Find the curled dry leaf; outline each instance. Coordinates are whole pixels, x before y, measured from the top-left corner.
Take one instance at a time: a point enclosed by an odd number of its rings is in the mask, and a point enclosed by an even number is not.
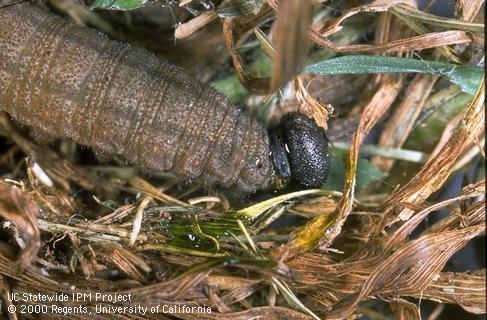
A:
[[[316,123],[322,128],[327,129],[329,117],[334,114],[334,107],[328,104],[324,104],[310,94],[309,94],[308,90],[304,85],[300,75],[294,79],[294,86],[296,99],[299,104],[299,111],[315,119]]]
[[[261,20],[266,18],[273,12],[267,7],[263,7],[258,14],[234,18],[228,19],[224,19],[223,28],[224,37],[226,45],[231,57],[235,71],[240,81],[244,87],[253,92],[260,94],[265,94],[269,92],[270,81],[270,77],[263,77],[255,76],[245,70],[245,65],[242,57],[237,49],[237,45],[242,42]]]
[[[420,320],[421,318],[419,307],[415,304],[403,299],[394,299],[389,302],[389,306],[394,315],[395,319],[400,320]]]
[[[36,204],[25,191],[14,185],[9,184],[3,181],[0,181],[0,216],[4,219],[12,223],[18,228],[25,243],[18,256],[18,263],[22,269],[30,266],[32,262],[36,257],[40,247],[40,232],[37,223],[38,208]]]

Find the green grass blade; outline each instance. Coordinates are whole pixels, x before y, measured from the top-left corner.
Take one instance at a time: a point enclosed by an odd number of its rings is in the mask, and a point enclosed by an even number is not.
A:
[[[145,5],[148,0],[97,0],[88,8],[91,10],[99,9],[116,10],[125,11],[132,10],[136,9]]]
[[[356,55],[349,55],[323,61],[309,66],[305,68],[305,72],[322,75],[351,74],[376,73],[405,73],[409,72],[426,73],[438,76],[444,76],[449,77],[450,81],[460,86],[464,92],[474,95],[479,87],[483,74],[483,68],[467,67],[455,64],[451,64],[442,62],[384,56]]]
[[[447,29],[466,30],[464,31],[474,32],[480,35],[484,35],[484,24],[447,18],[438,16],[421,11],[413,7],[406,5],[397,5],[392,8],[391,12],[396,15],[403,19],[413,19],[417,21],[422,24],[426,24]]]

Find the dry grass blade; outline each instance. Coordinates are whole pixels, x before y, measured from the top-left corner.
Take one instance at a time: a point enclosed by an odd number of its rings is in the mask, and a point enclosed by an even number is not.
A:
[[[177,27],[175,31],[175,39],[184,39],[190,37],[194,33],[204,26],[218,18],[218,15],[213,11],[207,11],[194,18],[187,22]]]
[[[320,45],[337,52],[382,52],[387,53],[417,50],[421,50],[449,45],[456,44],[467,43],[471,41],[470,37],[463,31],[459,30],[451,30],[443,32],[434,32],[388,42],[377,45],[366,45],[362,44],[337,46],[326,38],[340,30],[343,21],[354,15],[364,12],[383,12],[394,8],[399,5],[410,8],[414,4],[410,1],[404,1],[398,0],[396,1],[374,1],[368,4],[353,8],[348,10],[340,17],[329,23],[327,28],[323,23],[315,24],[310,30],[310,36],[313,41]],[[407,4],[408,6],[402,5]]]
[[[248,217],[254,219],[260,215],[267,210],[280,204],[286,201],[296,198],[304,196],[329,194],[330,192],[325,190],[319,189],[313,189],[309,190],[305,190],[291,193],[275,197],[240,210],[235,213],[237,216],[241,216]]]
[[[149,183],[145,180],[139,177],[134,177],[129,182],[136,191],[146,193],[147,195],[159,200],[165,203],[170,203],[183,206],[188,206],[188,204],[175,198],[163,193]]]
[[[310,320],[311,317],[302,313],[287,308],[279,307],[264,306],[262,307],[255,307],[251,309],[243,311],[221,314],[216,313],[212,314],[203,315],[195,316],[187,316],[186,319],[206,319],[210,320],[214,319],[225,320],[236,320],[261,319],[278,319],[301,320]]]
[[[464,31],[454,30],[453,31],[435,32],[389,42],[381,45],[369,45],[365,44],[357,45],[350,45],[336,46],[324,38],[318,33],[312,32],[312,39],[319,44],[337,52],[345,53],[346,52],[352,53],[357,52],[370,52],[393,53],[406,51],[421,50],[429,49],[449,45],[469,43],[471,40]]]
[[[369,277],[362,288],[359,296],[370,293],[376,285],[381,284],[380,292],[383,294],[392,294],[394,290],[393,283],[384,284],[384,281],[391,281],[400,284],[401,289],[399,294],[414,290],[415,292],[420,291],[428,285],[442,269],[450,257],[452,255],[474,237],[483,232],[483,225],[473,225],[475,226],[463,228],[460,232],[452,230],[431,234],[427,234],[416,240],[410,241],[408,244],[401,246],[378,267],[374,271]],[[393,279],[399,274],[401,274],[401,279]],[[357,302],[362,299],[357,297]]]
[[[430,195],[439,188],[448,177],[454,167],[455,162],[467,146],[465,142],[473,139],[479,134],[483,127],[484,111],[484,89],[485,85],[483,80],[482,84],[477,93],[468,107],[460,126],[456,130],[450,139],[436,156],[425,164],[421,170],[411,179],[411,181],[399,189],[385,202],[384,206],[387,211],[388,218],[387,225],[392,223],[397,220],[392,214],[397,208],[397,204],[402,203],[419,203],[423,201]],[[396,217],[403,220],[409,219],[413,212],[407,208],[401,210]]]
[[[404,0],[399,0],[389,1],[377,0],[367,4],[352,8],[346,11],[339,17],[333,21],[327,23],[328,26],[325,27],[324,23],[314,25],[313,29],[321,34],[321,36],[326,37],[338,31],[342,28],[341,25],[345,20],[357,14],[364,12],[384,12],[388,10],[394,6],[402,3],[414,5],[414,1]]]
[[[394,247],[383,247],[384,251],[374,251],[369,247],[377,244],[369,243],[354,255],[340,262],[327,258],[328,254],[307,254],[288,262],[293,269],[298,272],[296,276],[299,281],[295,288],[299,290],[300,284],[306,287],[313,286],[313,291],[305,291],[326,308],[327,319],[344,319],[350,317],[356,308],[359,302],[368,296],[377,296],[395,298],[402,296],[414,296],[420,298],[430,285],[434,284],[440,271],[451,255],[461,248],[471,239],[485,230],[485,210],[482,203],[477,203],[464,213],[464,217],[468,224],[462,224],[461,219],[457,216],[456,223],[450,223],[448,228],[438,228],[422,235],[418,239],[396,243]],[[482,291],[466,286],[460,290],[478,292],[471,302],[476,301],[477,313],[482,311],[480,302],[485,300],[485,289]],[[375,238],[380,242],[387,241],[387,237]],[[405,223],[413,228],[415,224],[410,220]],[[476,196],[474,191],[469,197]],[[480,219],[472,219],[475,215]],[[483,190],[479,189],[477,194]]]
[[[106,242],[101,242],[94,245],[94,249],[97,253],[97,259],[99,259],[103,262],[108,262],[116,266],[118,270],[119,270],[126,274],[131,278],[141,283],[146,283],[148,282],[145,276],[140,272],[142,271],[147,274],[151,271],[151,267],[140,257],[119,245],[117,244]]]
[[[134,245],[141,228],[141,227],[143,216],[144,211],[149,204],[152,200],[152,198],[150,197],[145,197],[141,202],[136,212],[136,214],[133,221],[132,233],[130,237],[129,245],[132,246]]]
[[[456,15],[460,20],[469,21],[473,21],[479,12],[482,8],[484,1],[482,0],[481,1],[475,0],[460,0],[456,2],[455,7]]]
[[[107,225],[118,221],[122,219],[131,213],[136,207],[135,205],[127,205],[119,207],[110,214],[104,216],[94,221],[93,220],[93,224],[107,224]]]
[[[437,155],[445,145],[451,138],[451,137],[459,123],[462,119],[463,115],[459,114],[454,118],[446,125],[444,130],[436,146],[431,153],[427,161],[431,161],[434,157],[438,156]]]
[[[308,53],[308,39],[307,37],[308,29],[311,23],[313,7],[309,0],[285,0],[280,3],[279,10],[273,30],[273,36],[275,52],[273,64],[273,72],[271,77],[270,92],[274,92],[293,78],[293,77],[301,72]]]
[[[413,128],[414,124],[421,112],[428,96],[429,96],[437,79],[431,75],[417,74],[409,85],[399,106],[395,109],[393,114],[389,119],[379,139],[378,145],[384,148],[401,148],[404,144]],[[376,157],[371,161],[383,171],[387,172],[392,168],[393,160],[386,160],[380,157]]]
[[[466,187],[461,195],[440,202],[430,206],[418,212],[409,220],[396,230],[393,235],[386,240],[384,244],[384,249],[387,250],[387,249],[391,250],[405,240],[407,236],[411,234],[416,227],[431,213],[442,208],[452,204],[458,201],[480,196],[486,191],[482,181],[474,186],[470,185]],[[428,232],[439,232],[448,229],[447,227],[439,227],[445,224],[450,226],[450,230],[452,224],[458,221],[458,216],[450,216],[452,217],[443,220],[428,230]],[[478,223],[479,222],[472,219],[468,219],[470,220],[465,224],[469,225]],[[476,213],[478,209],[475,205],[472,212]],[[470,215],[465,214],[465,219]],[[449,220],[453,218],[453,222]],[[475,217],[478,214],[474,214]]]
[[[438,300],[447,303],[453,303],[458,304],[471,313],[480,314],[486,314],[486,290],[485,286],[486,276],[486,270],[483,269],[473,273],[468,272],[462,273],[456,273],[450,272],[444,273],[440,273],[421,294],[421,298]],[[416,295],[418,298],[420,295]]]

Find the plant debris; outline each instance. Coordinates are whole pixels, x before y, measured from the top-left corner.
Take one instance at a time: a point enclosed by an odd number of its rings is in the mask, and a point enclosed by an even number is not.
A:
[[[485,261],[476,268],[450,269],[448,262],[485,234],[485,81],[483,74],[484,0],[455,1],[454,16],[444,17],[409,0],[377,1],[246,0],[165,1],[164,9],[171,14],[170,27],[177,45],[166,50],[192,68],[198,78],[206,79],[237,102],[245,104],[262,120],[272,123],[286,112],[298,110],[316,119],[332,138],[330,152],[337,163],[333,179],[321,189],[303,190],[290,188],[243,197],[229,190],[182,183],[165,174],[144,175],[117,158],[101,165],[70,139],[47,146],[38,135],[12,121],[6,113],[0,113],[0,263],[1,315],[13,319],[351,319],[366,315],[372,319],[420,319],[420,307],[425,299],[439,303],[429,318],[441,317],[444,304],[455,304],[469,313],[486,314]],[[76,2],[51,0],[51,5],[80,23],[94,26],[116,38],[137,38],[139,15],[151,21],[151,2],[121,0]],[[457,173],[463,177],[455,192],[441,198],[441,190],[449,190]],[[206,43],[211,43],[209,54],[196,53]],[[179,50],[183,47],[196,48],[181,55]]]

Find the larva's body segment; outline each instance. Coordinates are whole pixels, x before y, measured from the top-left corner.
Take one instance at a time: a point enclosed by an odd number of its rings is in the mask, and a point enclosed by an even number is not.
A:
[[[213,89],[184,74],[179,68],[161,60],[146,51],[113,41],[98,32],[81,27],[28,3],[21,3],[0,8],[0,110],[6,111],[19,122],[36,127],[54,136],[69,137],[82,144],[110,153],[122,155],[126,160],[148,171],[171,171],[181,179],[238,188],[243,191],[250,192],[268,187],[274,173],[269,156],[268,134],[262,124],[251,118]]]

